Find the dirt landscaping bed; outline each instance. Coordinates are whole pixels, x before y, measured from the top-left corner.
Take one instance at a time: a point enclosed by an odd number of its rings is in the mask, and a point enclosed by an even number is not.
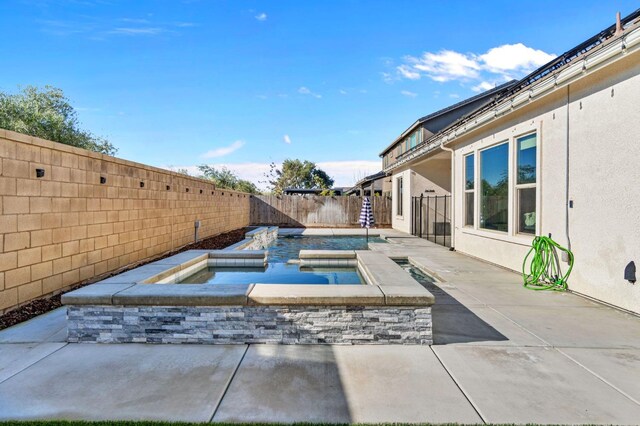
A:
[[[61,301],[62,293],[55,295],[32,301],[7,313],[0,315],[0,330],[7,328],[58,308],[62,306]],[[235,230],[208,238],[186,246],[178,250],[166,254],[143,263],[132,266],[124,270],[118,271],[108,276],[113,276],[126,271],[154,261],[168,257],[180,252],[193,249],[212,250],[222,249],[243,240],[248,228],[240,228]],[[87,282],[68,290],[69,292],[92,282]],[[106,275],[100,279],[109,278]]]

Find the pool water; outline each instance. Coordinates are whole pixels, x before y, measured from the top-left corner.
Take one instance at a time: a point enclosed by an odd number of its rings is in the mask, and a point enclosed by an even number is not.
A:
[[[269,263],[276,262],[286,262],[291,259],[298,259],[300,250],[368,250],[368,242],[375,243],[388,243],[383,238],[369,236],[368,240],[363,236],[336,236],[332,237],[322,236],[284,236],[279,238],[267,248],[268,252],[268,259]]]
[[[364,281],[355,267],[333,267],[329,268],[305,267],[296,264],[276,263],[270,263],[266,268],[234,267],[207,267],[181,280],[179,284],[301,284],[364,284]]]
[[[416,267],[407,260],[395,260],[395,263],[399,265],[404,270],[410,274],[413,278],[421,284],[429,289],[431,284],[437,283],[437,280],[423,271]]]

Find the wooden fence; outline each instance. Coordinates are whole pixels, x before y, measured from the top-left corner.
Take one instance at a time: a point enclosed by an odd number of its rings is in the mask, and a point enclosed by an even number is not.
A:
[[[301,196],[279,195],[253,195],[250,201],[250,223],[254,225],[272,225],[294,227],[359,227],[359,218],[363,197],[355,196],[327,196],[307,195]],[[391,227],[391,198],[382,196],[370,197],[377,227]]]

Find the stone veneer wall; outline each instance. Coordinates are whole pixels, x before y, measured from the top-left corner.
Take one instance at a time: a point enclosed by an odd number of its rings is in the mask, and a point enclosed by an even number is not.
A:
[[[0,313],[41,296],[56,293],[80,283],[157,256],[194,241],[194,220],[200,220],[199,239],[249,225],[249,195],[216,188],[211,182],[69,146],[0,129]],[[35,169],[44,169],[46,175],[37,179]],[[106,183],[101,184],[101,178],[106,178]]]
[[[277,240],[279,227],[261,227],[245,234],[245,240],[241,241],[226,248],[226,250],[262,250],[267,249],[270,244]]]
[[[198,307],[143,306],[139,307],[78,305],[68,307],[68,342],[127,343],[137,342],[154,343],[196,343],[219,344],[269,343],[292,344],[432,344],[432,323],[430,307],[402,307],[386,306],[374,307],[352,306],[254,306]]]

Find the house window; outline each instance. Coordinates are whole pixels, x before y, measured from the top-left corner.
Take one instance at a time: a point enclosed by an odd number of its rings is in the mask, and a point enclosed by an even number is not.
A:
[[[471,154],[464,157],[465,165],[465,186],[464,190],[465,194],[464,203],[465,207],[465,226],[474,226],[474,212],[475,178],[475,154]]]
[[[536,133],[517,138],[516,143],[517,177],[516,186],[516,199],[518,216],[517,221],[517,229],[519,233],[530,234],[535,234],[536,226],[536,194],[537,178],[536,174],[537,164],[537,142]]]
[[[480,227],[486,229],[504,232],[508,232],[509,205],[508,207],[509,179],[509,144],[505,142],[499,145],[480,151]]]
[[[397,215],[399,216],[403,216],[403,177],[399,177],[396,179],[397,191],[397,201],[396,199]]]

